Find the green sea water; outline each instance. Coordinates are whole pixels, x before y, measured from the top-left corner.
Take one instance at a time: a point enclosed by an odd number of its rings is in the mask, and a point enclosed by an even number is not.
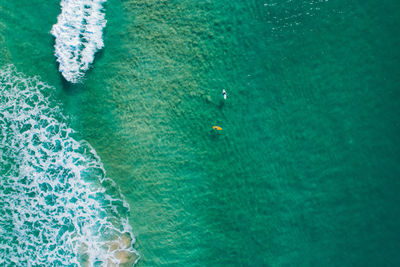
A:
[[[94,63],[82,84],[72,85],[61,78],[54,54],[54,38],[49,33],[60,12],[59,0],[0,0],[0,65],[13,64],[21,72],[30,76],[39,75],[41,80],[55,87],[55,96],[62,105],[63,113],[79,137],[88,141],[100,157],[108,176],[117,183],[130,206],[129,221],[137,240],[135,246],[141,257],[139,266],[400,266],[400,146],[399,142],[400,126],[400,34],[400,2],[393,0],[348,1],[344,0],[248,0],[221,1],[155,0],[108,0],[105,5],[107,24],[104,33],[105,48],[96,54]],[[213,130],[212,125],[219,125],[224,129],[219,132]],[[224,102],[221,93],[226,88],[228,96]]]

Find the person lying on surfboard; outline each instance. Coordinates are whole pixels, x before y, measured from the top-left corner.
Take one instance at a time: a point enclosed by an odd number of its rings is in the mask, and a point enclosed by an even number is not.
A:
[[[222,94],[224,99],[228,98],[227,97],[227,95],[225,89],[223,89]]]

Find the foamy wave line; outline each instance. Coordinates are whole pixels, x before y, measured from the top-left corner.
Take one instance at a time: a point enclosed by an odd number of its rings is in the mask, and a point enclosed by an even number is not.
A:
[[[111,179],[106,178],[103,166],[95,151],[86,141],[76,141],[72,136],[74,131],[67,126],[58,106],[48,99],[55,89],[34,78],[27,78],[17,72],[12,65],[0,71],[0,266],[105,266],[134,265],[139,256],[133,247],[135,241],[127,217],[130,208]]]
[[[59,63],[59,69],[65,79],[73,83],[80,82],[90,65],[93,61],[95,52],[103,47],[102,31],[106,24],[105,15],[103,4],[107,0],[62,0],[61,5],[62,13],[58,16],[58,20],[50,32],[55,36],[55,54]]]

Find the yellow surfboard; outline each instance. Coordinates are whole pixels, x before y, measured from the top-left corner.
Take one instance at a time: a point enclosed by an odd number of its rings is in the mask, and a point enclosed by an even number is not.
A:
[[[214,129],[218,131],[222,130],[222,127],[218,126],[213,126],[213,130]]]

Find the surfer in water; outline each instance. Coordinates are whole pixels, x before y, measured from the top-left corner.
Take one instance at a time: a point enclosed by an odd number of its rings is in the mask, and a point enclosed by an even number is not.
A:
[[[227,97],[227,95],[225,89],[223,89],[222,94],[224,99],[228,98]]]

